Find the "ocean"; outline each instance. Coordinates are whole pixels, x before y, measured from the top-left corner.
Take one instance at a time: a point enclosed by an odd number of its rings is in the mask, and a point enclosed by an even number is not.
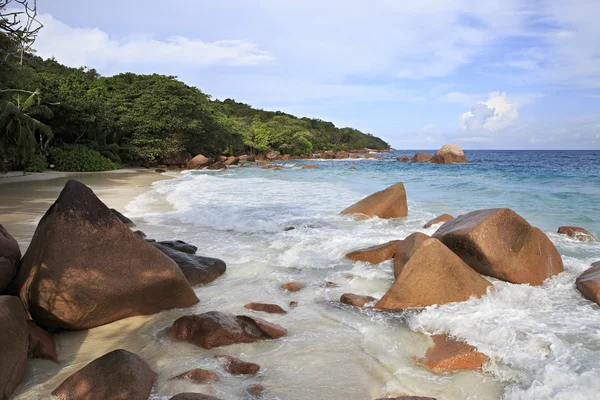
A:
[[[382,155],[385,159],[281,161],[282,170],[235,166],[226,171],[188,171],[173,174],[175,179],[159,181],[127,206],[127,215],[142,221],[145,234],[158,240],[180,239],[200,247],[197,253],[226,260],[227,273],[209,285],[196,288],[200,303],[186,313],[218,310],[239,314],[250,313],[243,306],[250,302],[277,303],[289,312],[285,315],[257,315],[288,328],[288,336],[279,340],[204,350],[188,344],[171,342],[163,332],[173,319],[159,318],[150,329],[150,340],[139,354],[162,368],[155,395],[159,398],[180,391],[199,391],[226,399],[244,399],[243,388],[252,382],[267,386],[266,399],[314,400],[363,400],[403,394],[435,397],[439,399],[597,399],[600,392],[600,307],[582,298],[573,281],[600,257],[600,243],[583,243],[555,233],[560,225],[578,225],[600,236],[600,151],[465,151],[469,164],[445,165],[396,162],[395,157],[415,154],[415,150]],[[343,256],[350,251],[404,237],[416,231],[432,234],[438,227],[422,228],[426,221],[445,212],[457,216],[478,209],[509,207],[549,235],[562,256],[566,270],[537,287],[494,281],[494,288],[483,298],[428,308],[420,312],[387,313],[341,305],[338,300],[344,292],[381,297],[394,281],[391,261],[376,265],[349,261]],[[414,358],[423,355],[431,342],[426,333],[446,333],[472,344],[491,358],[482,370],[436,375],[415,364]],[[397,220],[356,220],[338,213],[361,198],[398,182],[405,183],[410,215]],[[227,377],[204,387],[167,378],[192,368],[215,369],[215,354],[230,354],[262,365],[258,378]],[[280,285],[290,281],[302,282],[304,289],[294,294],[282,291]],[[317,164],[320,169],[302,169],[294,164]],[[298,301],[297,308],[288,308],[289,301]],[[335,282],[338,287],[326,287],[325,282]]]

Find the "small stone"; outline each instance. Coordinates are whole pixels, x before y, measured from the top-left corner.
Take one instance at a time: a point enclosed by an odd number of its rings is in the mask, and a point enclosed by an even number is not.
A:
[[[302,289],[303,286],[300,284],[296,282],[290,282],[286,283],[281,286],[284,290],[292,292],[296,292]]]
[[[223,355],[219,355],[214,357],[220,360],[225,361],[225,365],[224,367],[226,371],[233,375],[253,375],[257,373],[260,369],[260,365],[256,364],[257,363],[246,362],[234,357],[230,356]]]
[[[201,368],[197,368],[183,373],[171,379],[189,380],[199,384],[204,384],[217,381],[219,377],[215,373],[209,370],[199,369]]]

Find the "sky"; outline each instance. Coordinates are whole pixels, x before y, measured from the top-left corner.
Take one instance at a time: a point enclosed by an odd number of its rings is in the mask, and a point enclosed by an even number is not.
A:
[[[338,126],[351,126],[385,139],[396,149],[435,149],[446,143],[455,143],[466,149],[600,149],[600,0],[449,0],[299,0],[133,0],[121,1],[42,0],[38,2],[39,19],[44,25],[34,47],[42,58],[54,57],[68,66],[94,68],[105,77],[124,72],[170,74],[218,99],[230,98],[261,108],[332,121]]]

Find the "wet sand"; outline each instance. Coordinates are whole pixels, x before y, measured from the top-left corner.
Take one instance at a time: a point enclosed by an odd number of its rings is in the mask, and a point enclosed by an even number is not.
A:
[[[145,169],[123,169],[109,172],[79,173],[50,172],[33,174],[11,173],[0,176],[0,222],[18,242],[23,253],[27,249],[38,222],[45,212],[56,199],[67,181],[75,178],[90,187],[107,206],[124,212],[125,206],[137,196],[150,188],[153,182],[171,178],[170,176]]]

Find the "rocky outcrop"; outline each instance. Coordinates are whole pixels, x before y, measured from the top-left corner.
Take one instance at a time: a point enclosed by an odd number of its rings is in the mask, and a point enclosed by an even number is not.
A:
[[[57,362],[58,358],[55,342],[51,334],[39,327],[33,321],[27,321],[28,327],[28,336],[29,340],[28,353],[29,358],[40,358],[53,360]]]
[[[576,279],[576,286],[577,288],[585,298],[596,303],[600,305],[600,263],[594,263],[591,268],[588,269],[583,273]]]
[[[260,369],[260,365],[256,364],[257,363],[246,362],[231,356],[222,355],[214,357],[224,362],[224,367],[227,372],[233,375],[253,375],[257,373]]]
[[[355,204],[347,208],[341,212],[342,215],[353,214],[359,214],[367,217],[392,218],[400,218],[408,216],[408,211],[405,187],[401,182],[384,190],[375,193],[361,200]]]
[[[340,298],[341,303],[361,308],[365,306],[365,304],[370,303],[376,301],[375,297],[354,294],[350,293],[344,293]]]
[[[189,161],[186,166],[189,169],[199,169],[205,167],[207,167],[211,162],[211,160],[203,155],[202,154],[198,154]]]
[[[219,259],[190,254],[172,248],[158,243],[150,243],[156,248],[175,262],[178,266],[190,285],[193,286],[209,283],[213,281],[225,273],[226,269],[226,263]]]
[[[588,242],[594,242],[598,240],[590,232],[583,228],[574,226],[560,226],[557,233],[561,234],[566,235],[579,241]]]
[[[427,223],[422,227],[426,229],[434,225],[438,224],[442,224],[447,222],[453,219],[454,217],[448,214],[443,214],[439,216],[427,222]]]
[[[420,232],[416,232],[403,239],[399,244],[394,255],[394,276],[397,277],[400,273],[406,264],[410,259],[418,247],[429,238],[429,236]]]
[[[485,294],[487,289],[491,284],[474,271],[437,239],[427,239],[418,247],[405,265],[389,290],[374,307],[380,310],[394,311],[412,308],[420,308],[432,305],[464,301],[473,296],[479,297]]]
[[[403,156],[401,157],[397,157],[396,160],[400,162],[409,162],[410,160],[411,159],[407,156]]]
[[[600,267],[600,261],[599,261],[592,263],[591,266],[594,267]]]
[[[149,398],[156,375],[145,361],[139,355],[121,349],[110,352],[91,362],[68,378],[51,393],[62,400],[99,400],[114,399],[145,400]]]
[[[234,156],[230,156],[225,159],[224,163],[226,166],[237,165],[239,164],[239,158]]]
[[[221,399],[211,396],[203,394],[197,393],[185,392],[187,393],[181,393],[175,396],[170,398],[170,400],[221,400]]]
[[[18,243],[0,223],[0,294],[5,290],[16,275],[21,257],[20,249]]]
[[[171,156],[161,160],[161,164],[169,166],[184,166],[188,164],[192,159],[191,154],[185,151],[181,151],[171,155]]]
[[[459,370],[480,370],[484,363],[488,361],[488,357],[477,350],[475,347],[463,342],[455,340],[444,335],[433,335],[434,346],[429,349],[424,357],[417,359],[417,362],[424,366],[431,371],[435,373],[441,373]]]
[[[378,264],[385,261],[393,258],[397,248],[400,243],[400,240],[393,240],[393,241],[359,250],[354,251],[346,254],[346,258],[347,258],[353,261],[359,261],[368,262],[372,264]]]
[[[213,382],[218,381],[218,377],[213,371],[197,368],[183,373],[172,378],[172,379],[177,380],[188,380],[193,382],[197,384],[205,384]]]
[[[265,154],[265,158],[268,160],[275,160],[279,158],[280,154],[280,152],[278,151],[272,151]]]
[[[445,144],[441,149],[437,151],[431,160],[432,163],[441,164],[466,163],[467,160],[462,149],[458,145],[454,144]]]
[[[302,166],[302,169],[318,169],[320,168],[316,165],[306,164]]]
[[[40,326],[50,330],[64,329],[69,330],[88,329],[132,316],[152,314],[165,309],[187,307],[197,303],[198,299],[179,268],[173,261],[135,234],[115,216],[95,195],[88,187],[74,180],[70,180],[54,203],[40,221],[22,263],[16,282],[20,297],[35,322]]]
[[[282,309],[279,305],[274,304],[258,303],[249,303],[244,306],[244,307],[251,310],[273,314],[286,314],[286,311]]]
[[[217,170],[226,169],[227,167],[225,163],[221,161],[219,161],[212,164],[207,167],[208,170]]]
[[[236,316],[215,311],[205,313],[181,317],[174,322],[169,331],[169,335],[174,339],[188,342],[207,349],[238,343],[250,343],[262,340],[271,339],[276,339],[284,336],[287,332],[284,328],[261,319],[247,316]]]
[[[541,230],[530,225],[526,220],[509,208],[481,210],[462,215],[444,224],[432,236],[440,240],[477,272],[506,281],[519,284],[539,285],[546,279],[563,271],[563,263],[560,255],[553,244]]]
[[[28,331],[26,315],[24,308],[19,299],[13,296],[0,296],[0,399],[5,399],[9,398],[20,383],[24,375],[28,356]]]
[[[113,208],[111,208],[110,211],[123,223],[127,226],[130,227],[135,227],[135,223],[128,218],[117,210]]]
[[[423,153],[417,153],[409,160],[412,162],[430,162],[433,157],[431,154],[422,152]]]
[[[198,247],[180,240],[170,240],[168,241],[162,241],[158,242],[158,244],[169,247],[169,248],[182,252],[189,254],[195,254],[198,248],[196,248]]]
[[[304,286],[296,282],[289,282],[287,283],[286,283],[281,286],[282,288],[283,289],[287,291],[294,292],[300,291],[303,287]]]

